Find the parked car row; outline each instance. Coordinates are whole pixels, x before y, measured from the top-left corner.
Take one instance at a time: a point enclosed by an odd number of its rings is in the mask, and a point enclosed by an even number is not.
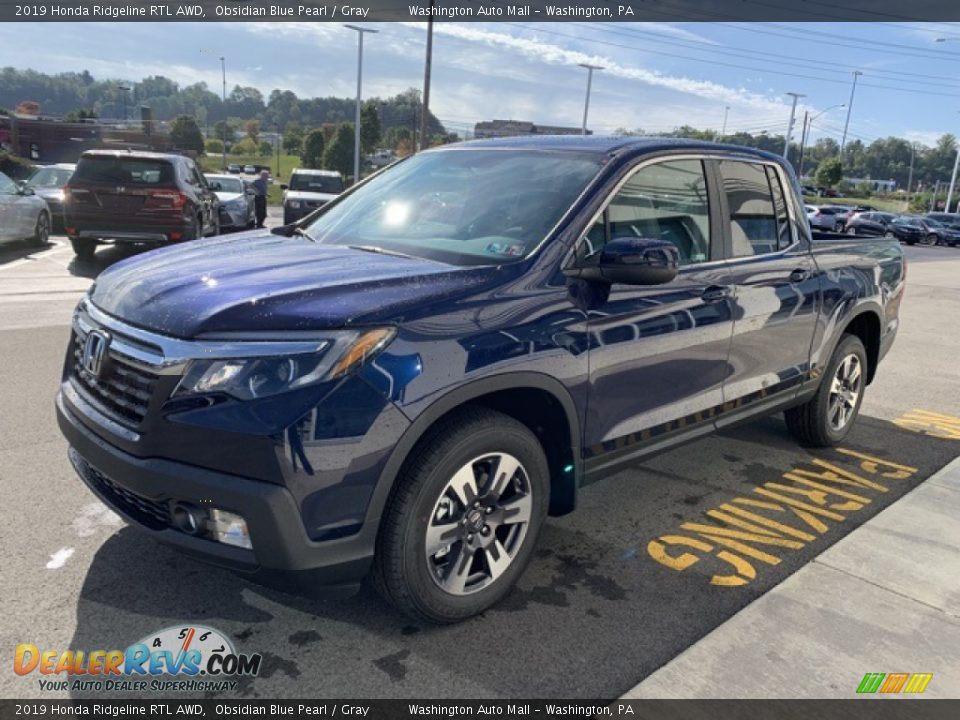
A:
[[[960,214],[942,213],[932,213],[922,216],[884,212],[867,205],[851,206],[825,205],[819,206],[805,205],[807,219],[812,229],[826,231],[843,232],[852,235],[884,236],[897,239],[909,245],[919,244],[956,246],[960,244]]]
[[[236,174],[242,170],[238,165],[228,166],[226,174],[202,174],[194,161],[182,155],[114,150],[93,150],[85,152],[76,165],[59,164],[39,168],[28,180],[18,183],[0,173],[0,241],[32,238],[37,244],[46,244],[52,227],[62,228],[78,257],[91,258],[99,243],[167,244],[217,235],[221,232],[250,229],[256,225],[254,184]],[[344,189],[342,179],[338,172],[297,168],[283,187],[284,225],[296,222],[326,204]],[[242,172],[253,173],[265,166],[244,166]]]

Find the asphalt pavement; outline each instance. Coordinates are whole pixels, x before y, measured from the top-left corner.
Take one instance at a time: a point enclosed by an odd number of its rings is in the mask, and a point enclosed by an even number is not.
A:
[[[584,490],[577,513],[548,521],[532,565],[508,599],[482,616],[453,627],[435,628],[403,618],[368,589],[350,600],[323,603],[263,590],[226,572],[196,563],[150,541],[99,503],[74,475],[54,420],[53,405],[68,335],[71,309],[97,273],[131,251],[103,247],[93,263],[78,263],[61,237],[46,249],[5,248],[0,255],[0,505],[5,509],[0,538],[7,552],[0,573],[5,612],[0,620],[0,649],[27,642],[57,650],[122,648],[162,628],[198,622],[224,631],[242,652],[265,655],[259,677],[243,680],[232,694],[253,697],[494,697],[613,698],[625,692],[812,561],[868,519],[893,504],[960,453],[960,438],[953,429],[960,413],[960,379],[954,365],[960,353],[960,249],[908,247],[910,266],[899,339],[867,392],[858,425],[839,451],[798,449],[778,416],[682,447]],[[798,477],[836,485],[846,478],[858,500],[837,497],[822,505],[798,492]],[[41,694],[36,677],[0,673],[0,697],[66,697],[70,691]],[[786,511],[781,521],[795,532],[772,543],[757,521],[772,505]],[[767,643],[775,657],[776,634],[744,633],[743,644]],[[744,552],[741,531],[750,534],[753,554]],[[729,561],[731,546],[748,565]]]

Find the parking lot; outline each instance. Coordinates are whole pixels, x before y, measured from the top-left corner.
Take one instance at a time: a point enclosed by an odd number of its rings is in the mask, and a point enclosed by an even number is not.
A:
[[[960,251],[944,247],[905,247],[910,264],[900,336],[867,394],[856,429],[840,449],[808,451],[798,448],[777,416],[677,449],[584,490],[577,513],[548,521],[532,565],[508,599],[481,617],[445,629],[415,624],[398,614],[368,589],[350,600],[322,603],[265,590],[176,554],[127,527],[91,495],[73,473],[52,410],[74,304],[102,269],[135,250],[101,247],[92,263],[76,261],[64,237],[55,237],[46,249],[6,246],[0,255],[0,386],[4,391],[0,430],[0,502],[10,509],[0,539],[8,550],[1,583],[9,590],[0,633],[3,648],[26,642],[53,649],[117,649],[166,626],[199,621],[232,636],[240,652],[261,652],[265,661],[258,677],[243,679],[231,695],[255,697],[612,697],[624,692],[960,454],[960,419],[956,419],[960,382],[955,366],[960,339],[944,322],[960,313]],[[833,505],[790,544],[760,544],[748,568],[730,566],[717,552],[725,535],[702,529],[742,501],[791,496],[789,477],[826,471],[861,480],[854,500]],[[0,694],[5,697],[38,696],[37,679],[0,675]],[[696,562],[677,562],[680,547],[701,549]]]

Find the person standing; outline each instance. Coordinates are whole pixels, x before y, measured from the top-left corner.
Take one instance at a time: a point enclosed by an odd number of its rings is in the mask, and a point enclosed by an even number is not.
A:
[[[266,170],[262,170],[258,178],[251,183],[255,193],[255,216],[257,228],[263,228],[267,213],[267,197],[269,186],[269,172]]]

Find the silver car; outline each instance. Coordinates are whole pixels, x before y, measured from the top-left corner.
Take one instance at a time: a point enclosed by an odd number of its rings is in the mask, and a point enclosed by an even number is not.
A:
[[[220,202],[219,214],[221,232],[252,228],[256,225],[254,194],[252,187],[244,180],[234,175],[226,174],[204,174],[210,188],[216,195]]]
[[[38,247],[48,243],[50,232],[50,212],[45,201],[36,195],[32,189],[20,186],[4,174],[0,172],[0,243],[10,241],[29,239]]]

